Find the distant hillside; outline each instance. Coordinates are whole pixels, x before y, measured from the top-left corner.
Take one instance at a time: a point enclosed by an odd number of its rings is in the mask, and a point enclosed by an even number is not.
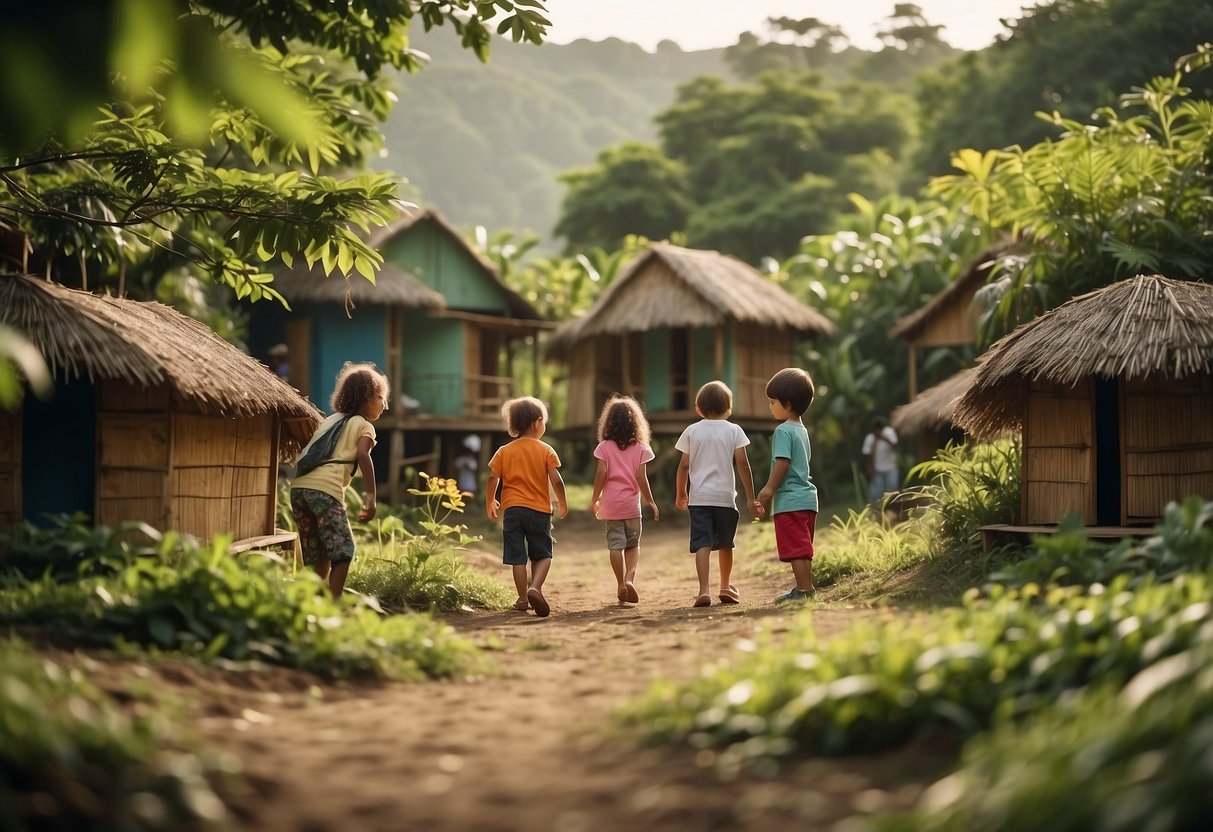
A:
[[[656,140],[653,116],[671,104],[678,86],[700,75],[730,76],[723,59],[724,49],[688,53],[668,42],[654,54],[618,39],[536,47],[495,40],[490,64],[482,65],[444,32],[415,39],[414,46],[432,55],[432,63],[421,73],[399,79],[400,100],[385,128],[387,154],[375,167],[405,175],[422,199],[462,227],[481,223],[491,229],[532,229],[546,240],[556,220],[564,189],[555,177],[562,171],[592,163],[600,149],[627,139]]]

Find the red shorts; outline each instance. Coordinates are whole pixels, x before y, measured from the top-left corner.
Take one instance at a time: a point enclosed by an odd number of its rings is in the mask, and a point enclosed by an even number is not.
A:
[[[784,562],[800,559],[812,560],[814,555],[813,541],[817,512],[809,510],[793,511],[774,514],[775,533],[779,560]]]

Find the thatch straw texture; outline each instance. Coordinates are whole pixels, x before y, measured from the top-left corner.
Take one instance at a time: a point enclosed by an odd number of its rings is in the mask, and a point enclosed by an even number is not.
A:
[[[954,413],[957,401],[970,387],[976,373],[975,366],[960,371],[942,382],[921,392],[910,402],[895,409],[890,418],[890,424],[899,434],[906,435],[927,431],[943,430],[954,424]]]
[[[661,242],[653,244],[624,270],[584,316],[562,326],[549,342],[548,355],[558,357],[578,342],[599,335],[646,331],[660,328],[717,326],[731,320],[753,323],[780,330],[791,330],[824,337],[834,334],[834,325],[817,311],[808,306],[743,262],[715,251],[693,250]]]
[[[0,321],[21,330],[39,350],[55,375],[62,378],[119,379],[145,388],[167,383],[180,397],[207,415],[244,418],[270,413],[282,418],[303,419],[313,430],[322,417],[318,410],[266,367],[218,337],[208,327],[162,304],[99,296],[28,276],[0,275]]]
[[[495,264],[475,246],[471,244],[463,234],[434,209],[417,209],[403,212],[401,216],[385,226],[374,228],[367,238],[367,245],[379,251],[394,237],[425,221],[431,223],[457,243],[484,271],[491,280],[496,283],[503,293],[512,316],[523,319],[538,320],[542,318],[535,308],[517,292],[503,282]]]
[[[378,272],[374,283],[354,273],[347,279],[339,276],[327,275],[317,268],[309,269],[297,268],[277,276],[273,284],[289,302],[345,303],[347,299],[354,304],[373,304],[432,310],[445,309],[446,301],[440,293],[422,284],[406,271],[390,263],[384,263]]]
[[[912,341],[931,323],[933,319],[951,306],[954,301],[959,301],[966,293],[973,294],[987,282],[990,272],[1001,259],[1014,255],[1016,245],[1010,240],[1002,240],[990,246],[974,257],[965,270],[925,305],[898,320],[889,331],[891,337]]]
[[[1091,376],[1137,380],[1149,378],[1178,378],[1213,373],[1213,286],[1200,282],[1171,280],[1158,276],[1142,276],[1116,283],[1074,299],[1011,332],[989,349],[969,391],[957,403],[955,422],[974,435],[986,436],[1021,425],[1027,381],[1043,381],[1070,387]]]

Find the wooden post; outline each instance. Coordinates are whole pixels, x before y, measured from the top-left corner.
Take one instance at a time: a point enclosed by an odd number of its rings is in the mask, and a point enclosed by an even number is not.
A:
[[[915,345],[911,343],[909,349],[909,401],[913,400],[917,394],[918,390],[917,374],[916,349]]]
[[[631,395],[630,350],[630,334],[625,332],[618,337],[620,337],[621,346],[620,350],[622,366],[621,381],[622,393],[625,395]]]
[[[403,428],[393,427],[391,431],[389,449],[388,478],[387,482],[389,502],[393,505],[399,505],[402,497],[401,486],[405,437]]]
[[[263,528],[263,534],[272,535],[277,531],[276,519],[278,484],[278,471],[282,425],[282,421],[274,416],[272,421],[273,427],[270,448],[270,458],[268,474],[268,490],[269,494],[268,521]]]
[[[717,379],[723,379],[724,361],[724,347],[723,326],[718,324],[715,330],[714,359],[714,374]]]

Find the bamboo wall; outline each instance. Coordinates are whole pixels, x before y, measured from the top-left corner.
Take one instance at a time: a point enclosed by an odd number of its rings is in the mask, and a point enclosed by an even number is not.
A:
[[[1056,524],[1065,513],[1080,512],[1086,525],[1094,524],[1096,513],[1094,478],[1094,446],[1092,401],[1093,393],[1089,381],[1073,388],[1037,382],[1030,386],[1024,416],[1021,503],[1021,522],[1028,524]]]
[[[566,422],[568,427],[578,427],[594,424],[597,415],[594,409],[594,383],[596,368],[594,341],[588,340],[575,344],[571,351],[569,363],[568,396]]]
[[[1121,445],[1122,449],[1122,524],[1160,519],[1167,502],[1195,493],[1207,500],[1213,499],[1213,377],[1205,376],[1190,379],[1122,381]]]
[[[222,532],[239,539],[273,533],[275,519],[277,427],[271,414],[240,420],[184,412],[170,400],[168,387],[146,389],[109,381],[98,389],[98,455],[96,524],[112,526],[127,520],[140,520],[160,529],[175,529],[205,539]]]
[[[772,375],[789,365],[792,353],[792,338],[790,333],[769,329],[753,324],[738,324],[735,328],[735,359],[736,375],[733,380],[734,398],[734,414],[743,417],[769,417],[768,399],[765,392],[766,385]]]
[[[17,410],[12,412],[0,411],[0,530],[8,528],[22,518],[22,505],[21,412]]]
[[[169,413],[170,392],[167,386],[145,388],[111,381],[97,384],[97,483],[94,522],[98,525],[113,527],[125,521],[141,521],[161,530],[172,528],[168,497],[168,479],[172,441],[172,427]]]

